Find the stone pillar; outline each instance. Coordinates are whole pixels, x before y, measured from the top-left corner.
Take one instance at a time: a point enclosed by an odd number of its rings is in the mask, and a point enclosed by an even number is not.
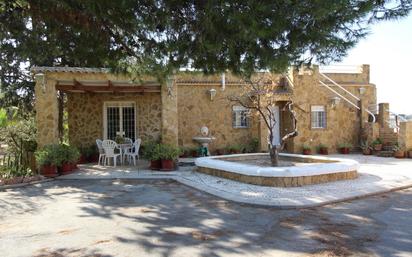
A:
[[[407,150],[408,150],[412,149],[412,121],[408,121],[404,122],[400,122],[400,127],[399,131],[398,138],[399,145]]]
[[[363,64],[362,67],[362,72],[364,76],[365,80],[365,83],[369,83],[370,81],[370,65],[366,64]]]
[[[40,148],[41,147],[48,144],[59,143],[58,122],[58,110],[57,91],[55,87],[55,81],[47,78],[46,74],[36,74],[35,95],[36,102],[35,103],[36,115],[37,137],[37,142]]]
[[[162,120],[161,124],[162,128],[161,133],[162,143],[169,144],[174,146],[178,146],[178,121],[177,98],[177,87],[174,82],[174,78],[170,78],[166,80],[166,82],[161,88],[161,94],[162,108],[161,106],[162,114]]]
[[[389,127],[389,122],[390,118],[389,111],[389,103],[379,103],[379,107],[378,122],[381,128],[384,128]]]

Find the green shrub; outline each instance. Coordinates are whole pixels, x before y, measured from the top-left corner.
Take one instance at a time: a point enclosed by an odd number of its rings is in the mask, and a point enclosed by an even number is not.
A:
[[[353,147],[352,144],[348,143],[339,143],[338,146],[339,149],[344,148],[352,148]]]
[[[60,164],[61,158],[59,155],[59,145],[55,144],[50,144],[52,145],[47,145],[40,149],[35,152],[35,155],[36,161],[39,167],[43,166],[52,165],[59,166]]]
[[[305,144],[302,145],[302,150],[311,150],[311,147]]]
[[[177,147],[165,144],[160,144],[159,146],[158,144],[159,155],[160,159],[167,160],[175,160],[180,154],[180,149]]]
[[[159,154],[160,148],[159,144],[155,141],[148,141],[142,145],[143,157],[144,158],[148,160],[160,160]]]
[[[254,153],[258,152],[259,146],[259,139],[257,138],[252,138],[248,144],[246,144],[243,148],[246,153]]]
[[[372,146],[379,145],[383,144],[382,140],[380,138],[376,138],[371,144]]]

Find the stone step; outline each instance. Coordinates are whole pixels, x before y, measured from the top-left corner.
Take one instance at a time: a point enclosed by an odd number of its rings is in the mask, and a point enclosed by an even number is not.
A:
[[[392,151],[388,151],[382,150],[384,151],[380,151],[377,155],[377,156],[382,157],[393,157],[393,151],[391,150]]]

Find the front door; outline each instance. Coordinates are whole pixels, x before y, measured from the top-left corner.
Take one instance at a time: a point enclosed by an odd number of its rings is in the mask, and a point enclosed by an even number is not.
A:
[[[115,140],[116,137],[119,136],[130,138],[134,141],[136,137],[136,118],[135,103],[131,102],[107,102],[104,106],[104,138],[106,139]]]
[[[273,105],[272,110],[274,117],[274,121],[271,122],[275,122],[274,126],[272,126],[272,132],[274,137],[273,138],[273,144],[276,145],[280,145],[280,119],[279,110],[279,106],[274,106]]]

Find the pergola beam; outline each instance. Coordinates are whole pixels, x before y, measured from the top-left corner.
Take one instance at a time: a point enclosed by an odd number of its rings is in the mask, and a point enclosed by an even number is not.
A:
[[[105,83],[94,83],[96,84],[85,82],[83,83],[75,79],[74,79],[72,83],[62,82],[57,81],[56,85],[56,89],[61,91],[68,92],[101,92],[105,93],[105,92],[109,93],[122,92],[139,93],[160,92],[160,85],[125,85],[127,86],[115,85],[110,79]]]

